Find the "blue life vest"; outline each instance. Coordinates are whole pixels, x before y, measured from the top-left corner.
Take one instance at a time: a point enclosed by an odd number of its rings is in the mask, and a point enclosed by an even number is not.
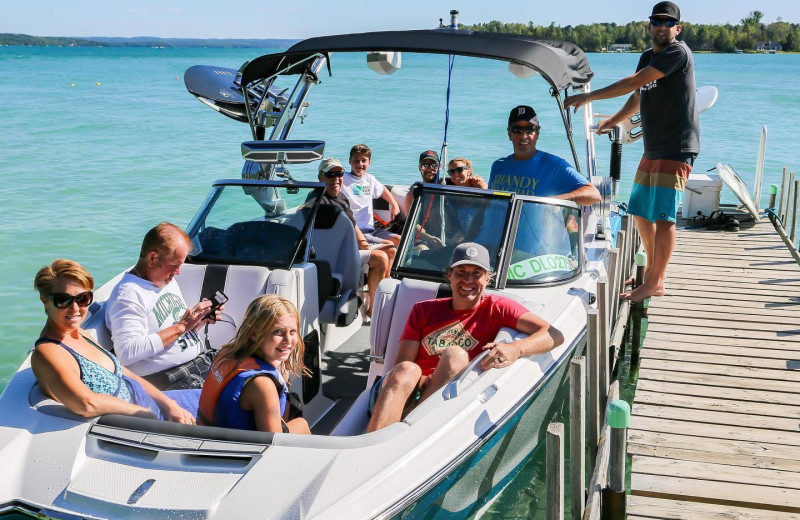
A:
[[[288,388],[283,378],[275,366],[257,358],[252,357],[245,360],[236,368],[229,373],[216,370],[219,366],[212,366],[205,383],[200,400],[200,413],[198,417],[198,423],[222,427],[256,431],[256,427],[253,412],[242,409],[239,402],[244,385],[252,378],[265,375],[275,382],[280,402],[280,412],[282,417],[286,408]],[[210,410],[213,410],[213,415],[209,417]]]

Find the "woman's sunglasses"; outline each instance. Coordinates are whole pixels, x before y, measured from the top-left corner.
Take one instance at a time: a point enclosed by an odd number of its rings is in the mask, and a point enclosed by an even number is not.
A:
[[[345,171],[341,170],[335,171],[330,170],[326,172],[325,171],[325,176],[330,177],[335,177],[340,178],[338,177],[343,177]]]
[[[55,293],[50,295],[49,298],[53,301],[53,305],[57,308],[64,309],[72,306],[73,302],[77,303],[79,307],[87,307],[93,303],[93,291],[87,291],[76,295],[72,295],[64,293]]]
[[[671,28],[678,24],[678,22],[674,20],[673,20],[672,20],[651,19],[650,24],[655,27],[659,27],[663,25],[668,28]]]
[[[464,166],[460,166],[455,168],[449,169],[447,171],[450,176],[461,173],[468,169],[468,168]]]

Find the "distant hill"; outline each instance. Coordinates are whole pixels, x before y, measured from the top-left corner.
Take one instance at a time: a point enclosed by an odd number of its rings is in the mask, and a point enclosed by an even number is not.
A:
[[[23,46],[68,46],[91,47],[143,47],[176,48],[259,48],[284,49],[299,41],[291,39],[204,39],[182,38],[166,38],[142,36],[129,38],[117,37],[84,37],[80,38],[68,37],[47,37],[16,34],[0,33],[0,45]]]
[[[19,34],[0,33],[0,45],[21,46],[70,46],[93,47],[103,47],[108,45],[101,42],[84,39],[65,37],[42,37]]]

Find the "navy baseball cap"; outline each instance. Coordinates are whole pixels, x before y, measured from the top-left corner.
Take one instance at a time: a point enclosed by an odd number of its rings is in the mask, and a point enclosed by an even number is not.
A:
[[[519,122],[530,122],[533,126],[540,127],[538,117],[535,111],[532,107],[525,105],[519,105],[511,110],[508,121],[508,128]]]

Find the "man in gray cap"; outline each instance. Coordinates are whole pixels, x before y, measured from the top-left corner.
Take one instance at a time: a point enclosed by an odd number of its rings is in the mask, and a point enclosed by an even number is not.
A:
[[[399,421],[414,407],[442,387],[482,352],[489,351],[480,363],[483,370],[508,366],[521,357],[549,351],[563,342],[562,334],[517,302],[495,295],[483,294],[492,276],[490,256],[486,248],[476,243],[469,242],[458,245],[453,251],[446,275],[452,291],[452,297],[418,302],[413,306],[400,339],[397,357],[391,370],[373,386],[370,403],[374,403],[368,431],[374,431]],[[510,343],[493,343],[495,337],[503,327],[513,328],[530,335],[524,339]]]
[[[369,297],[367,301],[365,310],[367,317],[371,317],[372,307],[377,286],[382,279],[388,277],[390,272],[390,267],[396,253],[396,248],[392,243],[376,244],[369,244],[357,226],[347,198],[342,192],[344,169],[340,161],[335,158],[325,158],[318,167],[318,180],[326,184],[326,189],[320,200],[320,204],[327,204],[340,207],[345,214],[353,224],[358,244],[359,250],[364,252],[362,256],[362,266],[366,256],[368,265],[367,282]]]
[[[545,197],[553,197],[573,201],[580,205],[588,206],[601,201],[600,192],[583,176],[564,159],[536,148],[541,129],[538,117],[534,109],[526,105],[521,105],[512,109],[509,116],[507,128],[508,136],[513,146],[514,154],[497,160],[492,164],[489,182],[489,189],[512,192],[522,195],[529,195]]]
[[[634,216],[648,259],[643,285],[620,296],[625,299],[641,301],[652,296],[664,296],[666,270],[674,248],[676,232],[676,216],[685,186],[700,148],[693,55],[687,45],[675,39],[681,31],[679,6],[669,1],[662,1],[655,5],[649,18],[648,30],[652,38],[653,46],[642,54],[635,73],[599,90],[566,98],[565,105],[577,108],[594,100],[612,98],[633,92],[621,109],[609,119],[600,123],[598,132],[606,132],[637,112],[641,113],[644,153],[636,173],[627,211]]]

